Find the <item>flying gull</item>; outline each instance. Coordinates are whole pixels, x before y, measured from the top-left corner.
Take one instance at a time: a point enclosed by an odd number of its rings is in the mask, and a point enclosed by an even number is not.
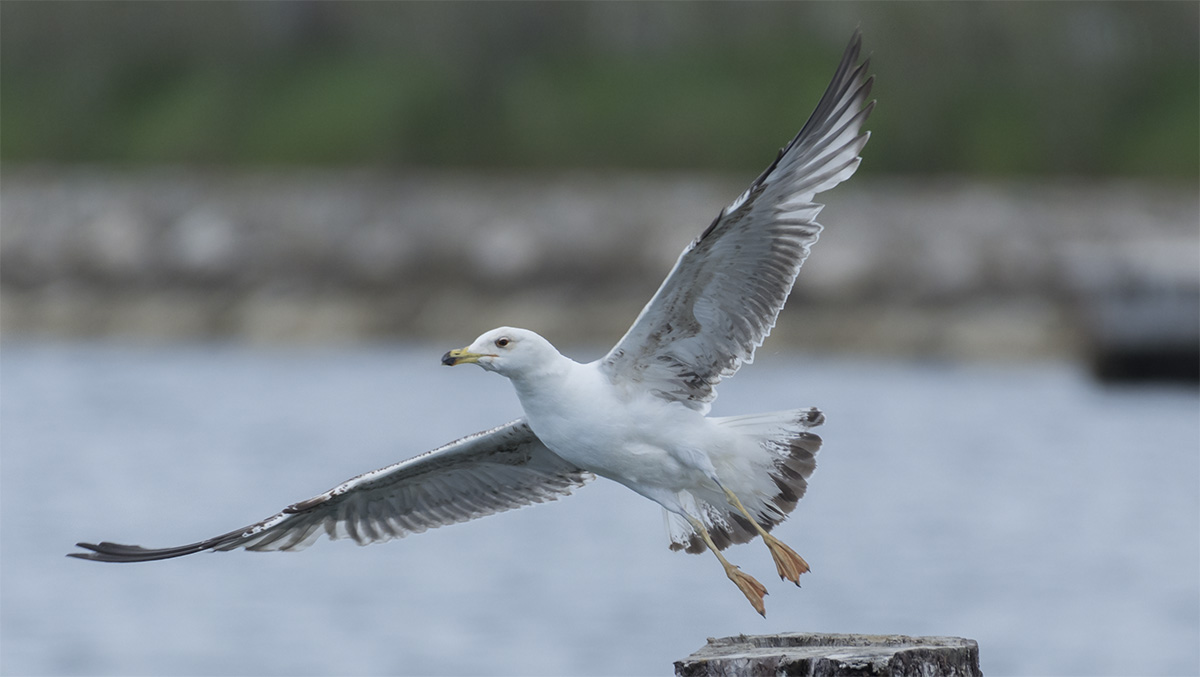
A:
[[[804,494],[822,440],[810,430],[825,420],[816,408],[727,417],[707,417],[717,384],[749,362],[772,328],[802,264],[821,231],[815,196],[852,176],[870,133],[861,129],[875,102],[866,102],[874,78],[865,76],[868,60],[857,66],[862,38],[856,30],[823,97],[797,136],[781,150],[776,160],[690,244],[623,338],[601,359],[584,365],[560,354],[546,339],[529,330],[505,327],[486,332],[465,348],[448,351],[441,361],[447,365],[474,364],[510,379],[525,413],[522,418],[493,429],[476,433],[405,461],[355,477],[325,493],[294,504],[258,523],[189,545],[156,549],[107,542],[76,544],[86,550],[69,556],[107,562],[142,562],[177,557],[204,551],[302,549],[323,534],[333,539],[347,537],[365,545],[558,498],[597,476],[609,478],[660,504],[668,513],[670,548],[697,554],[709,549],[756,610],[764,615],[764,586],[724,558],[721,550],[760,536],[769,549],[781,578],[795,583],[810,568],[803,558],[768,532],[787,517]]]

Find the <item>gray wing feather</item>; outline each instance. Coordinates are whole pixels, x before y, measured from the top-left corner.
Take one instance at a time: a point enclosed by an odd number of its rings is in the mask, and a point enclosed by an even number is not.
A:
[[[815,195],[849,178],[857,168],[869,133],[861,129],[875,102],[866,103],[874,78],[864,76],[869,60],[855,67],[861,47],[861,35],[856,31],[831,82],[806,125],[750,187],[719,214],[710,226],[683,252],[666,279],[627,333],[600,363],[614,382],[636,385],[659,396],[705,412],[715,397],[715,385],[747,363],[772,329],[804,261],[823,227],[815,220],[824,205],[813,202]]]
[[[471,435],[411,459],[355,477],[325,493],[289,506],[279,513],[247,527],[185,546],[155,549],[106,542],[76,545],[90,552],[70,553],[71,557],[112,562],[133,562],[166,559],[208,550],[226,551],[241,548],[258,551],[299,550],[324,534],[332,539],[349,537],[361,545],[383,541],[532,504],[553,500],[590,480],[593,475],[570,464],[549,450],[521,419],[496,428]]]

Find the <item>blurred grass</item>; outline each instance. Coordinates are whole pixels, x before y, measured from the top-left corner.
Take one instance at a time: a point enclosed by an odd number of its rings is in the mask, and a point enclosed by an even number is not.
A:
[[[406,165],[546,169],[584,167],[757,170],[798,127],[817,100],[853,27],[861,24],[878,79],[869,173],[1050,174],[1197,177],[1200,173],[1200,12],[1198,3],[748,3],[501,3],[70,3],[0,2],[0,160],[7,162],[278,165]]]

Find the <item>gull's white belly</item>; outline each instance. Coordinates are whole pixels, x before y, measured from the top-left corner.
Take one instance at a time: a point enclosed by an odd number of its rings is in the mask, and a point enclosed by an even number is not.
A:
[[[537,426],[531,419],[531,426],[546,445],[558,455],[584,469],[624,484],[655,486],[676,490],[688,486],[688,480],[694,473],[682,463],[664,446],[630,439],[622,435],[609,435],[606,425],[591,426],[581,421],[540,422]]]
[[[619,482],[639,491],[651,487],[677,491],[703,481],[708,462],[703,450],[723,435],[701,413],[645,394],[633,402],[623,399],[602,374],[584,364],[581,368],[559,383],[542,383],[536,390],[525,392],[518,388],[530,427],[549,448],[564,459],[596,474]]]

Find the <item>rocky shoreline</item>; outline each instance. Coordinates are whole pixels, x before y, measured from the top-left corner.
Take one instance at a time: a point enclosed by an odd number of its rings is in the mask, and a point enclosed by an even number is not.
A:
[[[462,338],[499,323],[528,325],[562,342],[607,344],[619,337],[684,247],[744,186],[746,177],[676,174],[483,175],[474,173],[338,171],[221,172],[171,168],[138,171],[27,167],[5,170],[0,190],[0,331],[4,336],[113,337],[152,340],[226,339],[276,343]],[[1163,287],[1186,301],[1200,289],[1200,199],[1194,186],[1138,182],[910,180],[859,177],[826,196],[825,231],[805,267],[772,341],[774,347],[961,358],[1030,358],[1081,354],[1095,342],[1097,300]]]

